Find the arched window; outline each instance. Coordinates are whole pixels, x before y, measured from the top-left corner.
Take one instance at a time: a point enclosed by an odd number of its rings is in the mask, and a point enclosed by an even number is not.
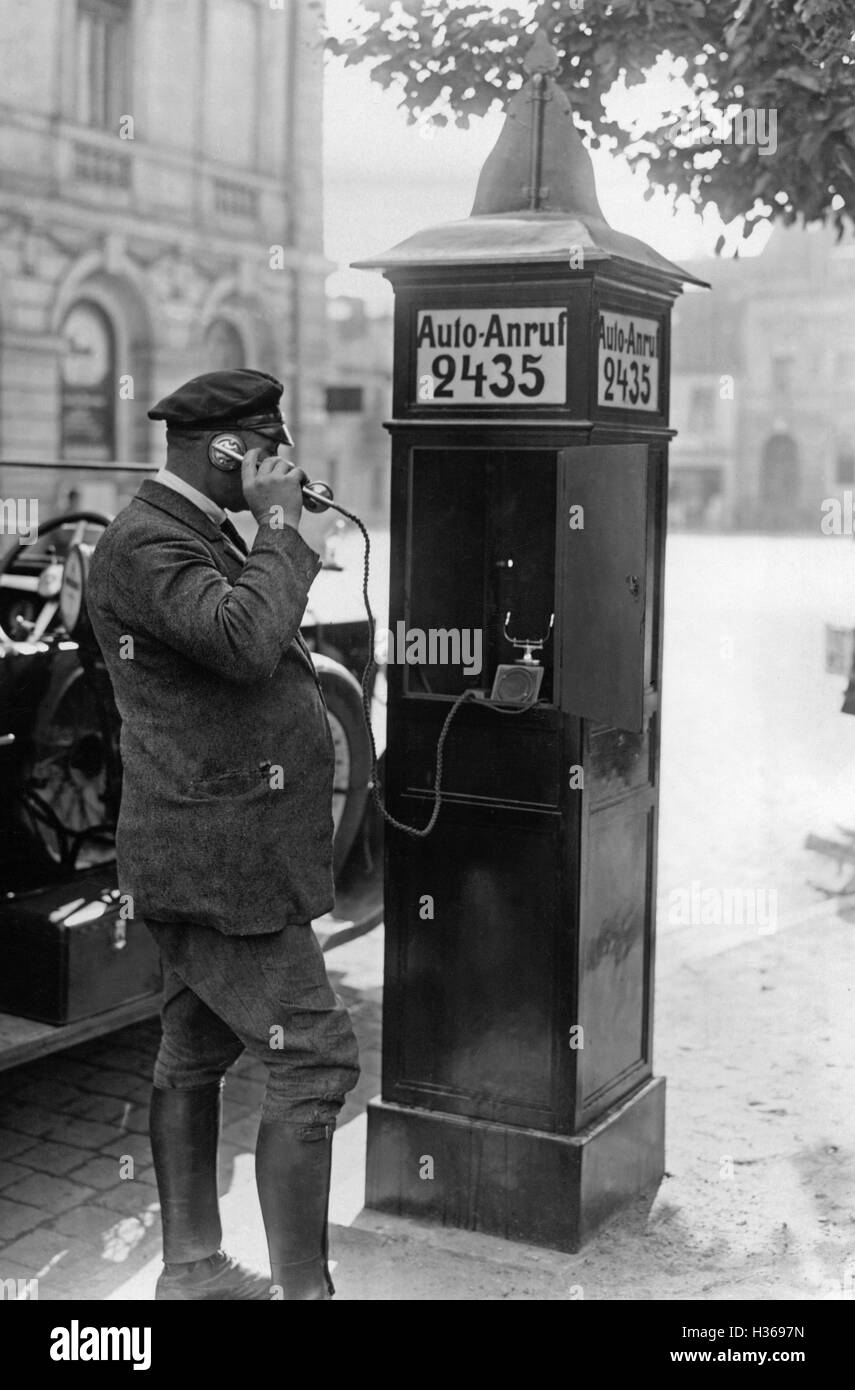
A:
[[[203,351],[205,371],[226,370],[245,367],[246,363],[246,354],[243,340],[238,330],[227,319],[219,318],[212,321],[205,330]]]
[[[801,473],[798,446],[794,438],[786,431],[777,431],[768,437],[762,451],[759,474],[758,521],[762,529],[777,531],[792,530],[803,518]]]
[[[65,343],[61,369],[62,380],[61,403],[61,450],[63,458],[69,460],[113,460],[116,456],[116,399],[118,387],[115,358],[115,335],[112,323],[100,305],[88,300],[80,300],[68,311],[61,330]]]
[[[836,482],[843,484],[855,484],[855,450],[849,445],[839,445],[836,461]]]
[[[793,503],[798,501],[800,490],[800,473],[798,447],[792,436],[785,433],[775,433],[767,441],[763,450],[761,470],[761,486],[762,494],[767,501],[775,502],[779,501]]]

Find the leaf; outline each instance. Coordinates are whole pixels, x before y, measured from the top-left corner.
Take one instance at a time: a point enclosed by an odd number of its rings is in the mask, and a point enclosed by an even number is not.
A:
[[[798,145],[798,157],[806,163],[810,163],[816,148],[821,142],[821,134],[815,131],[809,130],[802,137]]]
[[[791,67],[777,70],[776,79],[790,81],[806,90],[816,93],[824,93],[826,89],[826,83],[822,77],[812,71]]]
[[[419,83],[418,88],[420,103],[424,106],[429,106],[441,96],[444,88],[448,85],[444,75],[430,75],[424,81]]]
[[[855,175],[851,164],[838,145],[836,152],[837,161],[851,180],[855,181]]]

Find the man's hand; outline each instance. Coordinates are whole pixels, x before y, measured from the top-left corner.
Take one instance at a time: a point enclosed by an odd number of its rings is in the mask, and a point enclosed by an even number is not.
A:
[[[243,492],[246,503],[259,524],[273,525],[275,529],[286,525],[298,529],[303,505],[302,486],[307,482],[307,475],[278,451],[285,447],[280,445],[275,455],[267,455],[259,448],[250,449],[244,457],[241,471]]]

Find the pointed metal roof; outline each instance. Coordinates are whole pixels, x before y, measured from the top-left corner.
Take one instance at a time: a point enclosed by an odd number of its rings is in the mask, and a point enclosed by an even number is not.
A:
[[[639,239],[614,230],[607,222],[598,203],[592,160],[575,124],[570,101],[553,77],[560,59],[543,31],[539,29],[523,64],[528,78],[510,100],[503,128],[481,171],[470,217],[419,231],[382,255],[352,263],[357,267],[391,270],[413,266],[463,266],[496,262],[535,263],[568,262],[572,253],[581,254],[582,263],[623,261],[682,283],[706,284],[665,258]]]

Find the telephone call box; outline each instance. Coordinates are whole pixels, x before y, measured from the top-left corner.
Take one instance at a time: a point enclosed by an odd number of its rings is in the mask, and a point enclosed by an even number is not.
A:
[[[412,827],[424,827],[432,809],[437,742],[450,707],[469,688],[444,742],[442,809],[432,833],[420,839],[391,827],[386,840],[386,938],[382,1096],[369,1106],[367,1205],[574,1251],[609,1213],[658,1182],[664,1169],[664,1081],[652,1076],[652,1032],[664,547],[666,519],[670,308],[687,275],[639,242],[611,231],[596,206],[550,213],[518,206],[477,211],[469,219],[423,232],[367,265],[381,267],[395,288],[395,358],[391,440],[390,630],[424,635],[423,659],[388,664],[387,801],[391,814]],[[538,667],[532,702],[499,703],[495,674]],[[553,138],[561,158],[589,158],[564,126]],[[581,265],[566,250],[584,232],[591,246]],[[517,172],[512,151],[505,156],[513,199]],[[529,148],[526,128],[510,134]]]

